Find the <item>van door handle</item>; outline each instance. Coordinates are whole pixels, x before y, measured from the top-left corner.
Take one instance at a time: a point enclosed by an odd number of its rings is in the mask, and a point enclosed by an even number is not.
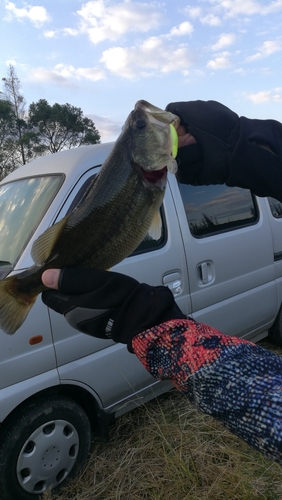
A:
[[[174,272],[163,276],[163,284],[169,288],[172,292],[174,296],[174,297],[179,295],[181,294],[183,290],[182,286],[181,275],[179,272]]]
[[[198,281],[200,285],[207,284],[208,284],[214,281],[214,267],[212,261],[207,261],[200,263],[197,267],[197,271]]]
[[[204,284],[208,283],[208,267],[206,262],[200,264],[200,272],[202,283]]]

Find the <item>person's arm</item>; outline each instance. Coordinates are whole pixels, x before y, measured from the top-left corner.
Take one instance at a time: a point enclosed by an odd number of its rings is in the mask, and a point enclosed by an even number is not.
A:
[[[158,380],[171,380],[176,388],[184,394],[198,409],[220,421],[230,431],[267,456],[282,465],[282,361],[280,357],[252,343],[236,337],[226,336],[210,326],[189,320],[173,320],[154,327],[135,336],[132,341],[132,350],[149,372]]]
[[[127,344],[129,351],[133,352],[156,380],[171,380],[177,389],[181,392],[202,411],[214,417],[232,432],[269,457],[282,464],[282,362],[281,358],[243,339],[227,336],[215,329],[186,317],[180,310],[175,302],[172,294],[167,287],[153,287],[140,283],[124,275],[105,271],[67,269],[63,272],[50,270],[43,273],[43,281],[45,285],[55,289],[42,293],[42,299],[46,305],[63,314],[72,326],[91,335],[106,339],[110,336],[114,341]]]
[[[215,101],[200,101],[191,101],[170,103],[166,109],[181,117],[181,126],[180,147],[178,151],[177,160],[179,168],[178,179],[181,182],[194,185],[225,184],[249,189],[259,196],[271,196],[282,201],[282,124],[274,120],[260,120],[241,117],[225,106]],[[186,146],[183,140],[183,128],[190,135],[186,137]],[[191,136],[197,142],[193,144]]]

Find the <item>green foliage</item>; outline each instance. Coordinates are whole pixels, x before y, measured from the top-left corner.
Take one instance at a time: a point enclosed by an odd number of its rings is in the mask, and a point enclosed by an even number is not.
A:
[[[20,82],[16,75],[14,68],[10,64],[7,78],[1,78],[4,83],[3,92],[0,92],[0,180],[17,167],[39,156],[83,145],[100,143],[100,135],[92,120],[83,116],[82,109],[68,104],[61,105],[57,103],[51,106],[45,99],[41,99],[37,102],[33,102],[26,113],[26,102],[21,92]]]
[[[33,128],[37,136],[37,140],[39,145],[44,148],[45,152],[55,153],[63,149],[68,149],[88,144],[95,144],[100,142],[100,135],[92,120],[83,116],[82,110],[67,103],[62,105],[56,103],[52,106],[44,99],[40,99],[39,101],[30,105],[29,110],[29,123]]]

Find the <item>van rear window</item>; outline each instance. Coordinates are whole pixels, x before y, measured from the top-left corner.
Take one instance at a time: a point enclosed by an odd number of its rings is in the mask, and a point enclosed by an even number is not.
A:
[[[187,219],[191,233],[194,237],[199,238],[206,237],[211,235],[236,229],[255,223],[259,217],[255,200],[250,191],[235,187],[228,187],[224,185],[198,186],[179,184],[180,191],[183,201]]]

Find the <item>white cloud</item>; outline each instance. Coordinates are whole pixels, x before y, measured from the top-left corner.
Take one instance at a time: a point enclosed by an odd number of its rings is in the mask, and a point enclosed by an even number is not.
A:
[[[266,90],[260,91],[256,93],[245,93],[244,96],[247,100],[250,100],[254,105],[272,101],[273,102],[282,102],[282,88],[277,88],[273,90]]]
[[[208,12],[207,14],[204,14],[204,9],[200,7],[196,7],[189,5],[182,10],[188,16],[193,19],[199,19],[202,24],[207,25],[214,26],[218,26],[222,24],[221,19],[216,15],[212,12]]]
[[[199,17],[201,16],[203,11],[201,7],[196,7],[188,5],[188,6],[185,7],[184,12],[185,14],[190,16],[190,17],[194,19]]]
[[[9,66],[11,65],[15,67],[16,65],[17,67],[17,63],[16,60],[12,59],[8,59],[10,60],[6,60],[5,63],[8,67]]]
[[[44,31],[44,36],[47,38],[51,38],[55,37],[56,33],[56,30],[48,30]]]
[[[175,71],[185,72],[192,63],[192,56],[188,48],[184,45],[176,47],[168,42],[165,37],[151,37],[147,39],[140,45],[126,48],[118,47],[111,48],[103,52],[101,62],[105,64],[106,68],[113,73],[129,79],[134,79],[141,76],[145,77],[153,74],[157,75],[161,73],[165,74]]]
[[[48,30],[44,31],[43,35],[47,38],[52,38],[57,37],[61,35],[65,35],[76,36],[80,33],[78,29],[72,28],[61,28],[63,29],[53,30]]]
[[[223,69],[227,68],[231,66],[230,53],[228,52],[224,52],[221,54],[216,55],[214,59],[209,60],[206,66],[211,69],[214,70]]]
[[[182,36],[191,34],[194,30],[193,26],[190,22],[186,21],[187,22],[183,22],[177,26],[172,28],[170,31],[169,35],[174,36]]]
[[[66,35],[75,36],[77,36],[79,34],[79,30],[78,29],[70,28],[63,28],[62,32]]]
[[[93,120],[93,121],[101,136],[101,140],[102,142],[111,141],[115,140],[120,134],[122,129],[123,123],[119,123],[107,117],[93,114],[87,114],[88,117]]]
[[[218,40],[211,48],[216,51],[221,49],[227,46],[234,44],[236,40],[236,38],[235,34],[231,33],[228,34],[224,33],[218,37]]]
[[[246,17],[258,14],[263,15],[267,15],[277,11],[282,10],[282,0],[276,0],[270,1],[267,6],[265,1],[261,2],[254,0],[216,0],[212,2],[213,6],[216,10],[222,10],[227,17],[235,17],[241,15],[246,16]]]
[[[252,0],[217,0],[217,5],[225,11],[225,13],[228,17],[232,17],[240,15],[249,16],[255,14],[260,13],[263,7],[259,2]]]
[[[211,13],[210,13],[205,16],[200,18],[201,23],[205,25],[216,26],[218,26],[222,24],[222,22],[220,18]]]
[[[106,40],[115,40],[123,36],[128,32],[144,32],[159,26],[161,19],[161,14],[157,12],[152,4],[144,3],[133,3],[129,0],[126,0],[122,3],[106,8],[104,4],[104,0],[96,0],[87,2],[78,13],[81,16],[82,20],[77,28],[62,28],[55,30],[46,30],[43,35],[47,38],[52,38],[63,35],[77,36],[81,33],[86,33],[94,44]],[[189,21],[184,21],[178,25],[173,27],[167,35],[161,35],[168,38],[175,37],[179,37],[192,34],[194,27]]]
[[[277,1],[273,1],[267,6],[263,6],[262,8],[262,12],[260,12],[264,15],[269,14],[275,12],[279,10],[282,10],[282,0],[275,0]]]
[[[80,31],[87,33],[92,43],[96,44],[105,40],[116,40],[128,32],[146,32],[153,28],[157,28],[160,24],[162,16],[153,3],[139,2],[129,0],[125,0],[121,3],[117,3],[111,6],[107,6],[105,0],[91,0],[84,4],[81,9],[76,13],[81,17]]]
[[[6,15],[5,20],[10,21],[15,18],[20,21],[27,19],[33,24],[37,27],[41,27],[44,23],[50,20],[50,17],[45,7],[41,6],[33,6],[27,5],[22,8],[17,8],[13,2],[6,1],[5,7],[6,11]]]
[[[259,48],[258,52],[253,55],[246,58],[247,61],[252,61],[267,57],[274,53],[282,50],[282,40],[277,39],[279,40],[269,40],[264,42]]]
[[[37,68],[33,68],[29,70],[29,78],[31,81],[44,82],[48,81],[64,85],[71,85],[74,80],[78,80],[85,79],[90,80],[94,82],[105,78],[104,71],[100,68],[96,67],[76,68],[71,65],[57,64],[53,69],[49,70],[42,67]]]
[[[269,91],[259,91],[261,92],[253,93],[246,93],[245,96],[248,100],[251,100],[254,104],[258,104],[264,102],[270,101],[271,96],[271,92]]]
[[[21,72],[25,72],[29,71],[29,66],[27,64],[18,62],[16,59],[8,59],[10,60],[6,60],[5,63],[8,67],[11,65],[16,68],[20,70]]]
[[[236,68],[234,71],[234,73],[245,75],[246,74],[246,70],[242,67],[238,67],[240,68]]]
[[[264,9],[270,14],[271,12],[275,12],[282,9],[282,0],[276,0],[276,2],[271,2],[269,6]]]

